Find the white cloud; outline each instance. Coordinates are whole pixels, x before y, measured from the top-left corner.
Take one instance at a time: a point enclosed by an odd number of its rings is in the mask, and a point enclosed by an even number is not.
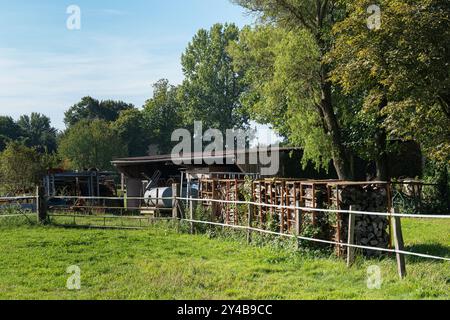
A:
[[[150,96],[152,91],[151,85],[159,79],[164,77],[175,83],[179,83],[182,79],[181,69],[178,56],[167,56],[160,54],[152,54],[153,46],[144,46],[140,43],[127,41],[121,38],[99,38],[90,40],[96,42],[95,52],[91,52],[87,49],[79,53],[26,52],[12,48],[0,48],[0,113],[14,116],[35,111],[44,113],[51,117],[54,125],[59,128],[63,127],[62,120],[64,111],[70,106],[78,101],[84,96],[89,95],[101,99],[119,99],[133,103],[139,108]]]
[[[182,82],[182,75],[179,54],[166,55],[160,52],[166,47],[182,41],[178,36],[153,39],[146,41],[107,36],[91,36],[81,52],[67,52],[62,53],[43,51],[26,51],[13,48],[0,48],[0,115],[10,115],[16,118],[23,114],[38,112],[48,115],[52,120],[52,124],[59,129],[64,129],[63,119],[65,111],[84,96],[89,95],[98,99],[116,99],[132,103],[139,107],[151,96],[153,83],[162,78],[166,78],[174,84]],[[255,143],[269,144],[280,140],[269,127],[252,123],[252,127],[257,130]]]

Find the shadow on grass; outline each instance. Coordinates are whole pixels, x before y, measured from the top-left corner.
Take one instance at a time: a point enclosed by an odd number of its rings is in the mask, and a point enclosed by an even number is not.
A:
[[[450,247],[440,244],[436,243],[430,244],[420,244],[410,245],[405,247],[405,251],[436,256],[447,258],[450,258]],[[408,256],[408,263],[411,262],[413,263],[418,262],[422,262],[426,260],[432,261],[438,263],[445,263],[446,261],[434,259],[427,259],[419,257],[413,256]]]

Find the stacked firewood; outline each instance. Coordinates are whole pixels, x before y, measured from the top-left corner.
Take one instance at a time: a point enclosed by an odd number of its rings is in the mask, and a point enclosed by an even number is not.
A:
[[[322,185],[321,187],[316,186],[313,193],[313,188],[305,188],[304,191],[304,197],[306,197],[306,200],[304,202],[304,206],[310,208],[324,208],[326,207],[328,202],[326,186]]]
[[[340,209],[345,210],[349,210],[351,205],[353,211],[379,212],[383,213],[387,213],[387,198],[386,189],[376,185],[367,185],[363,186],[347,186],[339,191]],[[355,244],[372,247],[383,248],[388,248],[389,244],[389,236],[388,232],[389,226],[389,221],[386,216],[366,215],[356,215],[355,224]],[[348,236],[348,228],[349,214],[341,214],[341,234],[340,238],[342,242],[347,242]],[[383,252],[372,250],[363,250],[364,255],[369,256],[378,256]],[[344,253],[347,250],[343,249]]]

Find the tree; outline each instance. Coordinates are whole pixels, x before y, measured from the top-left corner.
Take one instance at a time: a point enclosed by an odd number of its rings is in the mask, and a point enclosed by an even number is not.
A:
[[[37,148],[35,149],[41,153],[47,152],[51,153],[55,152],[57,148],[57,144],[56,140],[57,130],[51,126],[51,121],[47,116],[37,113],[32,113],[30,116],[26,115],[21,116],[17,122],[17,125],[20,127],[24,143],[29,147]]]
[[[241,45],[240,55],[232,55],[234,59],[241,57],[246,67],[253,65],[249,80],[251,99],[260,103],[259,109],[266,108],[285,115],[278,122],[288,119],[293,122],[288,125],[298,129],[288,131],[293,141],[297,140],[305,150],[305,156],[322,165],[331,157],[339,178],[349,180],[353,178],[351,154],[345,143],[339,118],[340,113],[335,98],[336,91],[329,80],[330,64],[324,58],[332,47],[331,29],[336,20],[340,19],[342,11],[338,1],[319,0],[315,1],[280,0],[235,0],[235,2],[260,15],[260,23],[268,29],[257,29],[253,40],[249,30]],[[244,54],[256,48],[252,55],[253,59],[246,59]],[[282,38],[270,34],[275,27]],[[266,80],[258,80],[256,75],[263,75]],[[266,74],[258,71],[258,67],[262,67]],[[272,91],[270,87],[271,83],[275,85]],[[258,34],[263,37],[261,44]],[[261,89],[262,82],[265,89]]]
[[[147,154],[151,138],[149,127],[145,117],[144,112],[136,109],[130,109],[121,112],[119,118],[112,124],[112,128],[126,145],[128,151],[128,155],[134,157],[139,156],[143,156]],[[168,120],[166,123],[170,123]]]
[[[65,117],[64,122],[69,127],[74,125],[78,122],[82,120],[93,120],[97,119],[104,120],[110,122],[117,120],[121,112],[125,110],[129,110],[134,108],[134,106],[121,101],[115,101],[111,100],[101,101],[94,99],[91,97],[84,97],[81,101],[73,106],[65,113]]]
[[[0,116],[0,152],[4,150],[8,142],[17,140],[21,137],[22,133],[20,128],[11,117],[5,116]]]
[[[92,168],[103,170],[112,168],[111,161],[116,157],[125,156],[127,152],[125,143],[121,140],[117,133],[112,129],[109,123],[103,120],[96,120],[90,121],[86,120],[82,120],[68,129],[63,135],[59,143],[59,154],[70,161],[72,168],[80,170],[84,170]]]
[[[309,32],[290,32],[274,26],[259,26],[253,29],[248,26],[242,30],[239,42],[230,46],[229,50],[234,58],[235,68],[245,71],[244,79],[247,89],[240,97],[243,105],[257,122],[270,124],[279,134],[288,139],[289,143],[302,146],[304,150],[304,164],[311,160],[319,167],[327,168],[332,155],[332,147],[331,142],[325,130],[316,106],[320,101],[320,88],[316,76],[319,71],[318,61],[319,57],[318,48]]]
[[[450,2],[443,0],[383,0],[378,2],[381,8],[381,28],[377,30],[370,30],[361,22],[368,18],[366,9],[372,2],[365,0],[346,1],[347,9],[346,18],[335,26],[336,42],[329,58],[335,62],[335,68],[332,74],[332,80],[343,88],[348,95],[357,92],[365,92],[364,111],[376,114],[382,121],[391,139],[415,140],[420,143],[424,152],[431,160],[443,163],[450,163],[450,81],[449,72],[450,50]]]
[[[148,129],[148,133],[151,141],[154,141],[158,146],[158,151],[161,153],[170,153],[173,145],[171,138],[173,131],[183,127],[183,120],[181,114],[181,106],[177,99],[178,88],[169,84],[168,80],[162,79],[153,85],[154,90],[152,98],[146,101],[143,111],[144,120]]]
[[[29,148],[18,142],[9,142],[5,149],[0,155],[0,179],[2,182],[2,186],[6,188],[8,192],[17,193],[21,193],[30,192],[40,181],[45,171],[39,153],[33,148]]]
[[[242,75],[233,71],[232,60],[226,49],[230,42],[238,40],[239,30],[234,24],[216,24],[208,31],[201,28],[189,44],[181,59],[185,80],[178,90],[179,100],[183,108],[183,120],[186,126],[192,126],[194,121],[203,121],[204,127],[218,129],[224,132],[228,129],[241,128],[247,123],[247,117],[241,113],[241,106],[238,98],[243,91],[241,81]]]

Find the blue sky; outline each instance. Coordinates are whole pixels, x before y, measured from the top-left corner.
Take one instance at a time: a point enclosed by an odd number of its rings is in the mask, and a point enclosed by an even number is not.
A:
[[[35,111],[43,113],[51,117],[54,126],[63,129],[63,112],[87,94],[99,99],[119,99],[133,103],[139,107],[152,95],[151,84],[162,78],[167,78],[174,84],[180,83],[183,77],[180,65],[180,57],[186,46],[198,29],[207,28],[217,22],[235,22],[239,27],[254,21],[242,9],[226,0],[76,0],[71,1],[51,0],[0,0],[1,9],[0,16],[0,114],[16,117]],[[67,15],[66,10],[69,5],[78,5],[81,10],[81,30],[68,30],[66,26]]]

